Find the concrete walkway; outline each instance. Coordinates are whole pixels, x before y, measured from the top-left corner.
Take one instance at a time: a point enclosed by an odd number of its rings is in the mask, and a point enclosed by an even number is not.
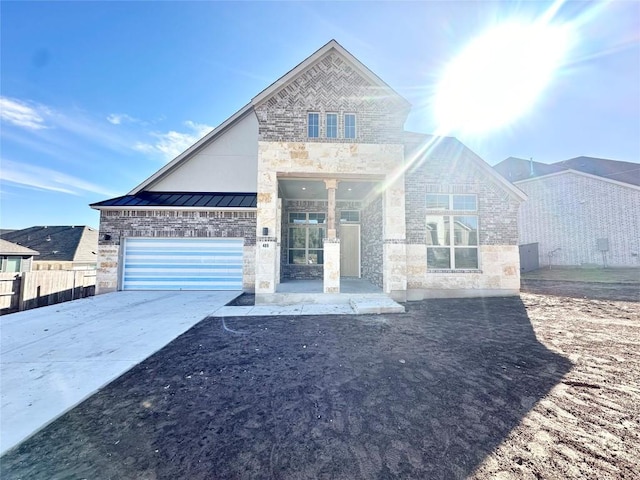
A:
[[[117,292],[26,311],[0,317],[1,352],[0,357],[0,454],[4,453],[158,350],[227,303],[242,292]]]
[[[335,315],[405,311],[402,307],[383,294],[362,295],[356,298],[341,297],[341,303],[319,303],[306,295],[287,305],[224,306],[243,292],[238,291],[216,292],[157,292],[117,292],[12,314],[0,317],[1,352],[0,357],[0,455],[19,443],[166,345],[206,317],[297,315]]]

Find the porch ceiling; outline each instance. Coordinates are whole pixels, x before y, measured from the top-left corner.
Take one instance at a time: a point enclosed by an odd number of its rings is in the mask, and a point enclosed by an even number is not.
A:
[[[327,200],[327,192],[324,181],[314,178],[306,179],[279,179],[279,193],[281,198],[296,200]],[[378,182],[373,181],[351,180],[339,181],[336,193],[336,200],[349,201],[357,201],[361,200],[368,195]]]

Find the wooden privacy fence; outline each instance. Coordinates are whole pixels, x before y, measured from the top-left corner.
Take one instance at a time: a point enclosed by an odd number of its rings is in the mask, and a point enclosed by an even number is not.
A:
[[[37,271],[17,273],[0,273],[0,314],[10,313],[87,297],[95,294],[96,270],[83,270],[81,271]]]

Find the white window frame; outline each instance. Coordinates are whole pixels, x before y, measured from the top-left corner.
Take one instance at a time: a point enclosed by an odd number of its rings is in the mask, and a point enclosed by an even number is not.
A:
[[[357,138],[357,117],[355,113],[345,113],[344,116],[344,124],[343,131],[345,140],[346,139],[353,139]],[[347,118],[349,117],[353,117],[353,126],[348,126],[347,123]],[[353,131],[353,136],[349,136],[347,133],[347,128],[351,129],[352,127]]]
[[[478,209],[477,194],[450,194],[432,193],[428,193],[425,201],[427,210],[436,211],[473,212],[477,212]],[[456,208],[455,203],[456,198],[459,200],[474,198],[474,208]],[[429,207],[428,196],[434,196],[441,197],[438,203],[447,204],[447,208],[443,206]],[[444,197],[447,197],[448,201],[444,202],[443,203]]]
[[[334,112],[328,112],[326,113],[325,114],[325,134],[326,138],[338,138],[339,126],[339,118],[338,113]],[[335,118],[334,132],[334,136],[330,136],[329,117],[331,116]]]
[[[310,138],[319,138],[320,136],[320,113],[318,112],[308,112],[307,115],[307,137]],[[318,130],[316,135],[311,135],[311,128],[314,127]],[[314,124],[316,125],[312,124],[311,119],[314,115],[317,120],[318,121]]]
[[[477,213],[478,209],[478,202],[476,194],[449,194],[429,193],[425,199],[427,206],[427,218],[425,218],[425,224],[427,224],[427,230],[426,235],[431,236],[431,232],[427,223],[429,217],[440,219],[443,226],[448,222],[449,228],[448,234],[449,238],[444,240],[442,245],[432,245],[432,238],[427,238],[427,259],[429,256],[429,249],[449,249],[449,263],[448,267],[427,265],[428,270],[476,270],[480,269],[480,253],[479,244],[480,220]],[[475,217],[476,229],[475,245],[456,245],[456,217]],[[456,251],[461,249],[475,249],[477,262],[476,266],[472,267],[467,266],[459,267],[456,265],[455,258]],[[459,203],[461,200],[464,204],[466,200],[468,208],[460,208]],[[435,201],[429,202],[429,195],[441,197],[436,199],[430,199]],[[446,203],[447,207],[443,207]]]
[[[293,211],[288,213],[287,257],[287,264],[292,265],[323,265],[324,260],[320,263],[310,263],[310,251],[322,251],[322,259],[324,256],[324,244],[319,248],[309,246],[309,231],[312,229],[324,230],[321,239],[323,241],[327,233],[326,226],[327,216],[326,212],[297,212]],[[291,228],[305,228],[305,248],[290,247],[291,238]],[[304,250],[305,258],[305,263],[303,264],[291,262],[291,250],[300,251]],[[318,224],[317,220],[311,220],[309,215],[324,215],[324,221]],[[302,215],[306,216],[304,220],[298,219],[291,221],[291,214]]]

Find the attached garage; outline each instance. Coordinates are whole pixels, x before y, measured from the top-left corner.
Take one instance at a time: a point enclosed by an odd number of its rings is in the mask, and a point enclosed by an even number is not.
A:
[[[178,239],[138,238],[127,238],[124,245],[122,283],[122,290],[243,290],[243,239],[225,238],[182,238]]]

